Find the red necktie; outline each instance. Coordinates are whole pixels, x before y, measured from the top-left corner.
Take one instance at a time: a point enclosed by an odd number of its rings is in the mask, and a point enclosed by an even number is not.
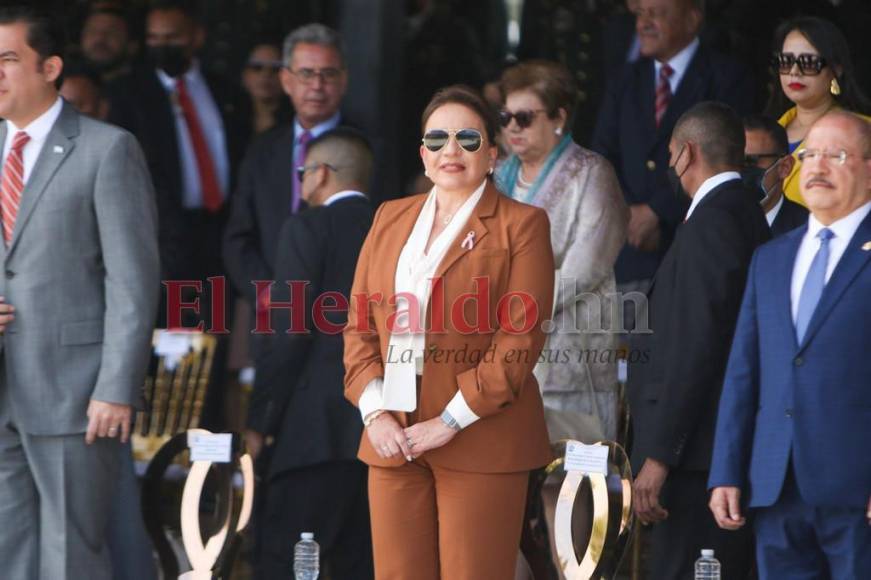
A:
[[[2,180],[0,180],[0,210],[2,210],[3,235],[7,248],[11,242],[20,202],[21,196],[24,186],[24,168],[22,150],[31,137],[23,131],[18,131],[14,136],[12,146],[3,167]]]
[[[187,90],[183,77],[179,77],[176,82],[177,95],[193,146],[200,180],[204,207],[209,211],[214,212],[219,210],[223,203],[223,199],[212,157],[207,144],[196,110]]]
[[[672,95],[671,88],[669,80],[674,71],[666,62],[660,67],[659,80],[656,90],[655,109],[655,116],[657,129],[660,125],[663,117],[666,111]]]

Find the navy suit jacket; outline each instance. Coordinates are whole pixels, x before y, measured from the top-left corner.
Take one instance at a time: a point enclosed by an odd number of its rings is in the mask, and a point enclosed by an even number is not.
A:
[[[669,187],[666,176],[669,159],[668,145],[674,126],[681,115],[694,105],[703,101],[720,101],[734,107],[740,115],[751,113],[754,100],[753,79],[746,69],[727,57],[699,45],[658,128],[655,122],[655,69],[653,60],[645,57],[625,66],[610,83],[601,107],[591,148],[606,157],[616,169],[627,205],[648,204],[660,219],[662,234],[659,252],[642,252],[626,244],[614,268],[618,282],[652,278],[669,245],[674,229],[682,222],[689,203],[674,193]]]
[[[761,247],[754,256],[729,360],[718,417],[709,486],[741,486],[751,508],[774,505],[780,494],[790,460],[802,498],[810,506],[865,507],[871,494],[871,356],[867,355],[871,338],[871,251],[863,248],[871,239],[871,214],[861,224],[826,285],[802,343],[798,345],[791,313],[790,289],[794,262],[806,227],[788,233]]]

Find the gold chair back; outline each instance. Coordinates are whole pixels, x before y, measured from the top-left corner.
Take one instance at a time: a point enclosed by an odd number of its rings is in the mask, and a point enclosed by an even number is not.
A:
[[[143,410],[137,412],[132,438],[134,458],[138,462],[148,462],[165,443],[175,435],[198,427],[209,382],[216,345],[216,337],[200,332],[172,332],[158,328],[153,334],[151,359],[144,387],[145,406]]]

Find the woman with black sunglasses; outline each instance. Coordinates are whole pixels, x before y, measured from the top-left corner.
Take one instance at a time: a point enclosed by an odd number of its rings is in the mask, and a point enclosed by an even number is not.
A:
[[[781,90],[773,88],[768,113],[774,117],[780,116],[779,123],[787,130],[790,152],[796,160],[792,171],[783,184],[784,193],[789,199],[804,204],[799,189],[799,174],[801,163],[796,156],[811,126],[828,111],[834,108],[843,108],[864,116],[871,113],[871,103],[863,93],[857,81],[847,42],[841,31],[830,21],[813,17],[800,17],[781,24],[776,31],[772,69],[778,80]]]
[[[437,92],[424,112],[421,157],[434,189],[427,193],[381,204],[360,254],[351,293],[349,322],[345,330],[346,397],[359,408],[366,428],[358,456],[369,465],[369,494],[376,578],[417,580],[514,578],[530,471],[552,460],[540,394],[532,372],[545,340],[543,325],[551,312],[554,267],[546,212],[501,195],[490,179],[496,159],[496,124],[483,97],[467,88],[453,87]]]
[[[617,430],[617,374],[615,357],[585,356],[591,353],[615,353],[617,333],[612,332],[612,301],[616,292],[613,266],[626,235],[627,211],[618,180],[609,162],[599,155],[575,144],[566,128],[570,126],[576,92],[571,74],[560,64],[544,61],[527,61],[507,70],[502,76],[501,87],[504,103],[500,116],[504,141],[513,154],[497,168],[497,185],[512,198],[546,209],[551,222],[551,238],[558,274],[554,318],[580,332],[550,334],[545,352],[573,353],[569,361],[552,358],[539,364],[535,372],[542,390],[551,439],[615,439]]]

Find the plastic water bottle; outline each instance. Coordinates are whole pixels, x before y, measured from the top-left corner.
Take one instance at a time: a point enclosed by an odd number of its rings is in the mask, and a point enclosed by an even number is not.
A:
[[[300,541],[296,543],[294,550],[294,563],[293,567],[295,580],[317,580],[319,573],[319,545],[314,539],[314,534],[309,532],[303,532]]]
[[[710,549],[702,549],[700,558],[695,563],[695,580],[721,580],[721,567],[720,563],[714,556],[714,550]]]

